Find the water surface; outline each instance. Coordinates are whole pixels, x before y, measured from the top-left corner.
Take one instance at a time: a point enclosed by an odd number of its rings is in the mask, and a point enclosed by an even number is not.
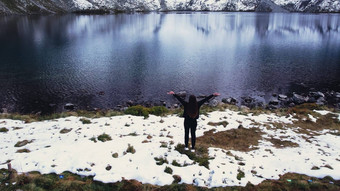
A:
[[[64,104],[70,102],[77,105],[78,109],[99,108],[112,108],[129,100],[142,101],[175,103],[174,99],[165,93],[170,90],[178,91],[183,90],[193,94],[209,94],[216,91],[221,93],[222,97],[256,96],[260,99],[268,100],[272,93],[288,93],[302,91],[301,86],[323,91],[329,90],[340,91],[340,14],[226,13],[151,13],[149,14],[86,15],[17,16],[0,16],[0,108],[6,108],[10,112],[30,113],[35,112],[61,111]]]

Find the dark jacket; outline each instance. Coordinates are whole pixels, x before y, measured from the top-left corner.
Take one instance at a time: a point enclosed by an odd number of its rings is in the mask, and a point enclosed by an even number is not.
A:
[[[180,103],[184,106],[184,110],[183,117],[186,118],[192,118],[189,116],[188,115],[186,111],[188,104],[189,103],[183,100],[185,99],[183,99],[179,96],[175,94],[173,94],[174,97],[178,99]],[[198,119],[199,118],[199,114],[200,108],[204,103],[213,97],[213,95],[211,95],[197,102],[198,106],[198,114],[196,118],[194,119]]]

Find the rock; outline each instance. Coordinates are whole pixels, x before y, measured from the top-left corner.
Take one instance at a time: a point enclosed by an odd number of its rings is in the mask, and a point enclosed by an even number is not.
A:
[[[231,98],[223,98],[222,101],[223,103],[235,105],[237,104],[237,100],[235,98],[229,97]]]
[[[178,175],[174,175],[172,176],[174,179],[173,183],[177,183],[181,182],[181,177]]]
[[[100,95],[105,95],[105,92],[103,91],[101,91],[96,94]]]
[[[279,100],[277,98],[273,97],[272,97],[269,102],[270,105],[278,105],[279,104]]]
[[[178,104],[174,104],[173,106],[174,108],[178,108],[180,106]]]
[[[165,101],[161,101],[161,105],[164,106],[166,106],[167,105]]]
[[[340,93],[338,92],[336,92],[335,95],[335,97],[340,99]]]
[[[288,97],[287,96],[283,94],[279,94],[278,97],[279,100],[287,100]]]
[[[243,99],[245,103],[251,103],[255,100],[253,98],[249,97],[244,97],[246,98],[241,98]]]
[[[105,169],[108,171],[112,169],[112,166],[108,165],[107,166]]]
[[[175,94],[181,97],[186,97],[187,93],[186,91],[181,91]]]
[[[219,102],[215,99],[214,99],[209,102],[209,106],[216,107],[217,106]]]
[[[8,113],[8,112],[7,108],[1,108],[1,112],[5,114]]]
[[[129,106],[133,106],[134,105],[134,101],[130,100],[129,100],[125,103]]]
[[[68,110],[74,110],[75,109],[75,105],[71,103],[66,103],[68,104],[65,104],[64,108]]]
[[[309,97],[307,101],[309,103],[315,103],[316,101],[317,100],[313,97]]]
[[[326,101],[324,97],[320,97],[320,98],[316,100],[316,104],[319,105],[325,105]]]
[[[293,102],[289,104],[289,107],[294,107],[295,106],[295,102],[294,104]]]
[[[317,91],[319,92],[311,92],[309,93],[309,97],[313,97],[313,98],[317,99],[321,97],[325,97],[325,95],[321,92]]]
[[[308,101],[308,97],[305,97],[295,93],[293,93],[293,95],[292,99],[295,105],[296,104],[300,104],[304,103]]]

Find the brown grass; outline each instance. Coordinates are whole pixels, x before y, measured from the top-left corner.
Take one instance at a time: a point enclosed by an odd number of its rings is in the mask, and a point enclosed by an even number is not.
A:
[[[274,145],[274,147],[278,148],[293,147],[299,147],[299,144],[289,141],[285,140],[282,140],[274,138],[266,139],[269,141]]]
[[[197,138],[197,142],[208,147],[216,147],[224,149],[229,149],[248,152],[247,151],[255,150],[258,145],[258,141],[262,139],[262,135],[263,133],[256,128],[244,129],[246,128],[240,128],[238,129],[233,129],[225,131],[214,133],[214,130],[212,130],[205,132],[203,136]],[[248,147],[253,146],[252,149]]]

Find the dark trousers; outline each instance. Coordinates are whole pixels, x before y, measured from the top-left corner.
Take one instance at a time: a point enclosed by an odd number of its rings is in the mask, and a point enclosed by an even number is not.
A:
[[[185,138],[184,136],[185,142],[185,147],[188,147],[189,137],[189,129],[191,133],[191,137],[192,149],[196,148],[195,147],[196,137],[195,131],[196,133],[197,121],[196,119],[189,118],[185,118],[184,122],[185,132]]]

